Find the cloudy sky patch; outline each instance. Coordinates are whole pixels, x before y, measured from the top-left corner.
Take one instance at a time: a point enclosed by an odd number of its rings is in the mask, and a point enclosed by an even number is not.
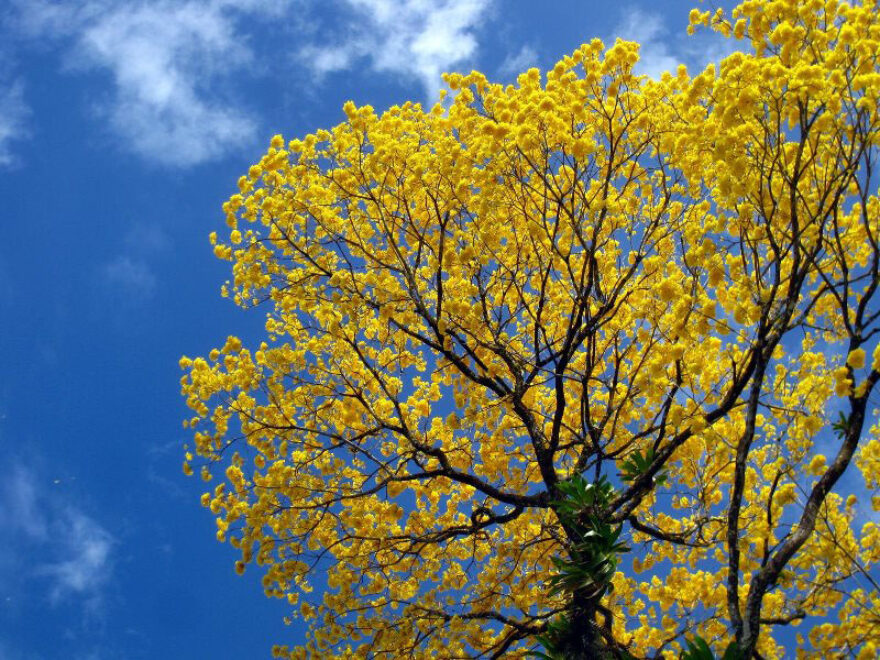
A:
[[[4,530],[3,559],[0,566],[5,582],[19,585],[16,593],[6,595],[17,600],[25,598],[60,605],[67,603],[97,607],[103,599],[103,589],[112,576],[114,538],[100,523],[54,489],[55,484],[21,463],[13,463],[10,475],[0,488],[0,529]]]

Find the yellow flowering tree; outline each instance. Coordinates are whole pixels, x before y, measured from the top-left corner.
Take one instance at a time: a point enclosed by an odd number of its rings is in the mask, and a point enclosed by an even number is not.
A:
[[[229,240],[211,235],[217,257],[232,262],[233,278],[223,290],[241,306],[266,312],[266,340],[248,349],[234,336],[207,357],[181,360],[195,441],[184,468],[200,462],[203,478],[222,477],[202,501],[216,516],[219,537],[241,550],[237,571],[257,563],[267,595],[283,599],[311,628],[302,645],[274,647],[279,657],[523,657],[540,639],[571,657],[675,657],[696,637],[720,651],[733,641],[743,657],[876,657],[880,643],[880,532],[870,513],[880,505],[880,435],[870,398],[880,376],[878,279],[880,207],[875,169],[880,148],[880,21],[874,0],[748,0],[730,14],[691,12],[691,30],[705,26],[733,39],[740,50],[693,76],[684,67],[655,81],[633,73],[639,45],[593,41],[563,59],[544,76],[533,68],[508,87],[476,74],[446,76],[453,97],[429,110],[408,103],[382,113],[348,103],[345,123],[287,143],[278,135],[225,206]]]

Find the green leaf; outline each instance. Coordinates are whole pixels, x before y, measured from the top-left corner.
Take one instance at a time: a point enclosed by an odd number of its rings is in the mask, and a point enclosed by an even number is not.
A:
[[[832,428],[839,437],[845,435],[848,429],[848,419],[846,415],[840,411],[838,420],[832,424]]]
[[[697,636],[694,639],[687,642],[687,646],[680,656],[680,660],[715,660],[715,656],[706,640],[701,637]],[[726,648],[720,660],[743,660],[742,654],[735,639]]]
[[[623,480],[629,482],[634,481],[648,470],[656,457],[656,453],[653,447],[649,447],[643,452],[636,450],[629,454],[621,465],[621,471],[620,475]],[[667,475],[661,472],[654,477],[655,483],[659,485],[666,481]]]
[[[702,637],[696,636],[694,639],[687,642],[687,647],[680,656],[680,660],[715,660],[714,655],[709,645]]]
[[[736,641],[734,641],[729,644],[724,653],[721,660],[743,660],[743,655]]]

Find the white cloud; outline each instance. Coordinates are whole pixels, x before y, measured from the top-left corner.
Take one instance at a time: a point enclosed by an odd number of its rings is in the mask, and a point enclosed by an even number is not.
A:
[[[351,66],[356,56],[354,48],[345,46],[323,47],[311,45],[306,45],[299,50],[299,59],[311,69],[316,78],[320,80],[327,74],[347,69]]]
[[[130,299],[141,300],[148,298],[154,293],[157,283],[157,278],[150,264],[152,258],[168,249],[171,241],[159,225],[136,222],[128,230],[123,240],[125,247],[123,251],[104,264],[102,271],[104,278],[111,286],[127,295]]]
[[[509,54],[498,67],[498,74],[503,78],[507,79],[515,77],[529,69],[538,65],[538,53],[531,47],[525,44],[518,52]]]
[[[37,573],[51,578],[51,588],[50,597],[54,603],[70,596],[85,596],[92,599],[100,596],[100,590],[109,577],[113,540],[110,534],[91,518],[74,509],[68,509],[60,520],[56,523],[54,533],[61,535],[64,550],[63,559],[38,566]]]
[[[33,471],[18,463],[13,463],[10,474],[0,489],[0,526],[4,539],[0,553],[0,575],[8,590],[13,582],[23,586],[21,591],[24,598],[34,592],[33,585],[23,584],[35,579],[47,589],[42,595],[54,603],[73,600],[92,607],[100,604],[104,588],[112,574],[114,538],[100,524],[79,509],[47,489]]]
[[[255,136],[256,124],[250,114],[227,101],[217,92],[222,82],[253,63],[253,55],[241,33],[242,17],[276,15],[288,4],[283,0],[207,0],[128,2],[105,0],[73,0],[62,4],[45,0],[18,0],[21,31],[34,37],[72,41],[65,65],[69,69],[102,70],[113,78],[112,98],[99,104],[97,110],[123,142],[123,147],[149,160],[173,166],[188,166],[209,160],[250,141]]]
[[[21,80],[16,80],[11,82],[0,82],[0,122],[0,167],[8,167],[16,164],[17,160],[10,144],[27,136],[26,120],[30,113],[23,96],[23,84]]]
[[[41,541],[46,539],[47,533],[47,523],[44,513],[37,504],[37,496],[36,487],[31,474],[20,465],[14,465],[10,474],[4,481],[0,496],[3,506],[0,510],[0,528],[5,529],[8,533],[16,535],[22,534],[27,538]]]
[[[272,60],[255,49],[265,47],[267,31],[253,32],[253,24],[274,18],[273,30],[297,28],[300,62],[317,78],[359,65],[375,72],[395,74],[419,81],[429,102],[435,100],[442,85],[439,74],[472,61],[478,49],[476,33],[493,0],[337,0],[339,11],[333,25],[320,26],[317,0],[11,0],[15,11],[15,42],[33,48],[61,46],[63,68],[72,73],[87,71],[102,73],[110,84],[107,94],[94,94],[93,111],[119,140],[120,147],[153,162],[181,168],[208,161],[252,142],[257,134],[258,117],[235,99],[232,82],[238,77],[252,78]],[[0,122],[0,163],[8,157],[3,136],[16,133],[20,117],[11,128]],[[10,92],[20,101],[20,86]]]
[[[156,285],[156,276],[144,260],[124,254],[115,258],[104,266],[104,275],[109,283],[122,289],[125,293],[142,298],[149,297],[154,292]]]
[[[669,44],[665,40],[668,36],[662,17],[634,8],[627,12],[617,28],[617,36],[630,41],[635,41],[641,44],[640,55],[640,60],[635,70],[639,74],[646,74],[653,78],[658,78],[665,71],[675,72],[680,61],[671,53]]]
[[[157,224],[136,223],[131,226],[126,235],[124,241],[129,248],[136,251],[154,253],[164,252],[170,246],[170,240],[164,231]]]
[[[229,147],[238,145],[252,137],[255,126],[246,115],[212,100],[204,91],[204,83],[216,74],[214,58],[234,66],[247,60],[249,54],[237,43],[231,26],[220,11],[202,3],[190,2],[179,6],[149,5],[118,9],[85,28],[78,45],[84,62],[111,70],[116,84],[116,100],[106,111],[111,124],[135,152],[163,163],[189,165],[216,157]]]
[[[716,62],[732,52],[734,47],[732,42],[706,30],[700,32],[694,36],[687,36],[683,27],[680,32],[673,34],[667,29],[662,16],[633,7],[625,11],[622,19],[615,30],[615,37],[637,42],[641,45],[640,52],[640,59],[635,68],[636,73],[658,78],[666,71],[675,73],[679,64],[685,64],[691,69],[701,69],[710,62]]]
[[[319,35],[320,43],[307,44],[300,49],[299,58],[319,78],[328,73],[351,68],[365,59],[373,71],[399,74],[420,80],[429,103],[435,101],[442,86],[440,74],[474,57],[478,46],[474,33],[493,0],[343,0],[354,13],[349,24],[341,28],[335,25],[332,33]],[[341,32],[348,36],[341,42],[325,42]]]

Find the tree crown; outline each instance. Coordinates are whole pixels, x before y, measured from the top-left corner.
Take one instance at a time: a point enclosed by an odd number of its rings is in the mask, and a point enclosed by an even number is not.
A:
[[[313,624],[307,644],[276,648],[277,655],[482,657],[521,656],[550,631],[566,646],[616,657],[674,655],[695,634],[722,649],[733,638],[747,656],[781,657],[792,650],[785,626],[806,619],[811,625],[797,644],[808,657],[839,653],[872,658],[880,641],[880,597],[874,565],[880,557],[880,533],[875,522],[859,523],[864,497],[841,495],[841,476],[853,461],[875,495],[880,484],[880,440],[869,398],[880,376],[878,284],[880,205],[874,173],[880,141],[880,26],[873,3],[745,1],[732,14],[691,12],[692,27],[706,24],[744,47],[694,76],[683,67],[657,81],[633,73],[639,45],[587,43],[543,75],[533,68],[505,87],[477,73],[445,76],[453,97],[429,110],[411,102],[382,113],[347,103],[345,123],[287,143],[278,135],[226,205],[229,240],[211,237],[217,257],[231,261],[234,279],[223,288],[240,306],[266,308],[266,340],[250,351],[234,336],[206,358],[183,359],[183,385],[204,477],[226,476],[202,501],[217,516],[218,536],[241,550],[238,571],[253,561],[262,566],[266,594],[285,599]]]

